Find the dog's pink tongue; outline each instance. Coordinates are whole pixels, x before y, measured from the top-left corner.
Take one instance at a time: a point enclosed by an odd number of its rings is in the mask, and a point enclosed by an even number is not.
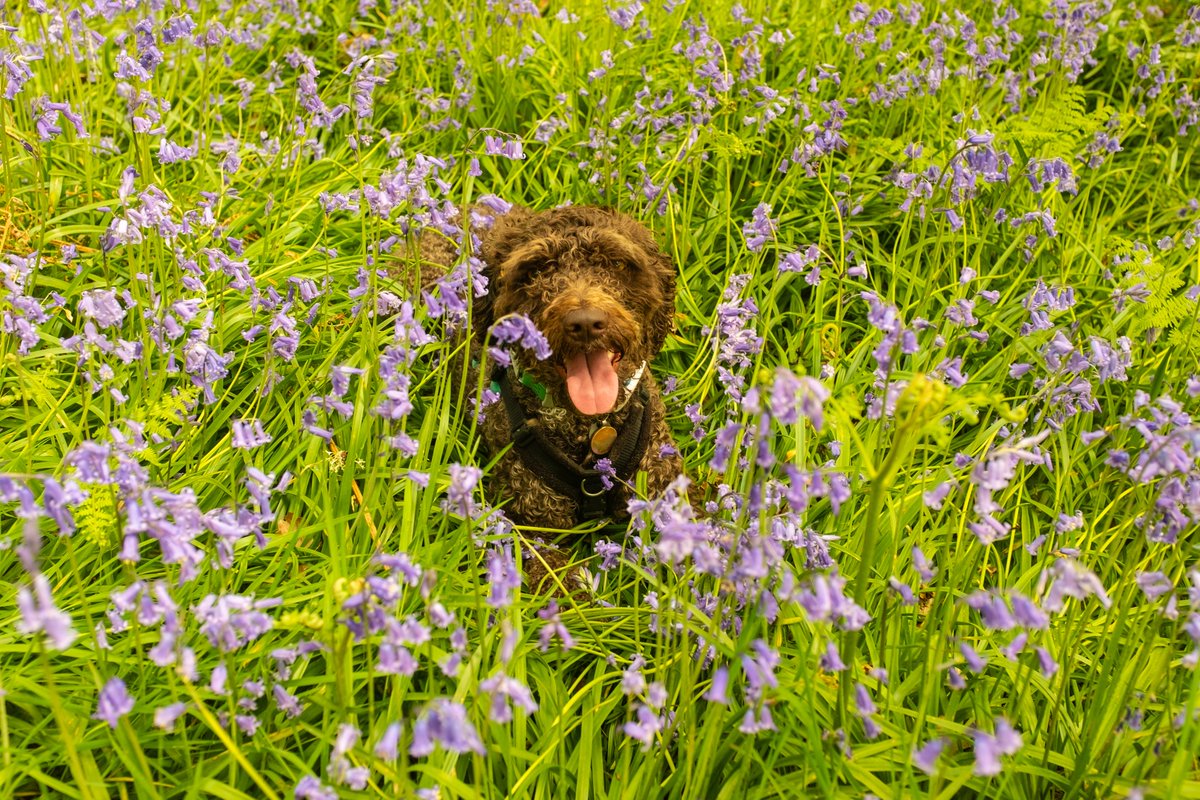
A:
[[[567,373],[567,390],[572,402],[580,413],[587,415],[601,414],[612,410],[616,403],[618,392],[618,376],[611,363],[612,353],[608,351],[598,350],[587,354],[578,354],[569,359],[565,365]]]

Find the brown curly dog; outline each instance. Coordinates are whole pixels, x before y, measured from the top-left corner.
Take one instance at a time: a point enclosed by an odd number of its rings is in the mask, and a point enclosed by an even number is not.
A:
[[[481,354],[493,324],[510,314],[525,314],[549,340],[553,355],[541,362],[525,351],[514,353],[511,367],[484,367],[501,399],[485,408],[480,430],[488,453],[501,454],[488,476],[490,491],[509,500],[505,513],[518,525],[562,531],[595,520],[623,521],[640,472],[645,474],[647,496],[660,494],[684,469],[667,425],[659,387],[648,365],[673,327],[676,269],[645,227],[622,213],[598,207],[567,206],[538,213],[515,207],[482,232],[480,255],[488,282],[488,294],[475,300],[471,321],[476,346]],[[549,570],[556,571],[566,562],[566,553],[540,547],[525,558],[526,581],[536,589]]]

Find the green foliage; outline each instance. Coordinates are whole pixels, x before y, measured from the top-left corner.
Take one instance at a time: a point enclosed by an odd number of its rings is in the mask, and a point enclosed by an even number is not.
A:
[[[52,4],[62,18],[21,3],[0,13],[0,62],[7,82],[28,65],[34,77],[0,107],[0,476],[31,493],[0,484],[0,797],[291,797],[304,777],[330,784],[342,766],[370,768],[365,788],[337,787],[341,797],[542,798],[1015,798],[1200,797],[1200,671],[1189,667],[1196,575],[1195,458],[1197,303],[1198,134],[1179,135],[1199,91],[1187,9],[1033,5],[972,2],[893,6],[886,24],[845,4],[644,4],[627,30],[614,22],[622,3],[199,2]],[[596,578],[592,597],[515,593],[512,604],[492,603],[496,551],[530,564],[531,545],[561,532],[500,526],[491,510],[509,500],[480,485],[468,492],[475,509],[446,502],[460,464],[490,469],[469,412],[475,388],[461,386],[462,342],[432,310],[440,271],[413,263],[422,228],[491,194],[536,209],[590,201],[618,207],[647,224],[678,267],[676,331],[654,363],[684,463],[706,500],[710,551],[673,562],[668,522],[563,535],[564,552]],[[405,644],[417,665],[412,674],[382,669],[381,635],[356,632],[361,591],[389,575],[378,555],[404,553],[425,572],[398,587],[390,623],[422,622],[432,632]],[[1068,596],[1043,626],[989,627],[968,598],[1019,593],[1042,607],[1070,564],[1089,571],[1105,596]],[[439,698],[461,704],[487,752],[410,754],[420,716]],[[208,597],[268,598],[269,630],[243,646],[222,648],[201,627]],[[743,398],[778,386],[780,368],[821,381],[824,423],[771,419]],[[133,458],[140,468],[55,508],[46,480],[80,478],[77,450],[89,441]],[[24,622],[33,560],[78,637],[62,648]],[[844,595],[871,618],[853,632],[800,601],[817,579],[846,579]],[[1011,161],[1008,179],[956,186],[954,173],[984,131]],[[496,723],[484,682],[502,675],[529,688],[539,710]],[[979,768],[980,743],[1003,715],[1022,735],[995,776]],[[140,214],[148,187],[162,191],[172,236],[149,223],[117,246],[102,237]],[[148,80],[115,77],[148,55],[133,26],[144,17],[167,58]],[[115,727],[95,717],[101,688],[118,676],[136,700]],[[1066,163],[1079,186],[1029,190],[1029,158]],[[369,115],[357,115],[361,54],[389,66]],[[405,302],[434,341],[397,356],[397,321]],[[120,296],[121,322],[99,325],[80,308],[85,291]],[[44,142],[41,95],[82,113],[86,139],[65,118]],[[1128,336],[1125,374],[1101,380],[1097,342],[1119,350]],[[1193,470],[1138,476],[1179,441]],[[171,597],[182,632],[164,656],[160,591]],[[233,448],[233,423],[258,419],[270,442]],[[330,400],[333,366],[360,367],[344,396],[345,415]],[[258,509],[251,476],[295,476]],[[522,142],[523,159],[487,156],[486,135]],[[913,751],[940,737],[947,744],[930,774],[913,761]],[[1075,293],[1064,307],[1030,308],[1037,286]],[[1165,508],[1185,516],[1174,540],[1149,535]],[[990,505],[1006,532],[986,544],[973,528]],[[138,581],[147,588],[120,624],[113,597]],[[392,721],[404,721],[396,760],[374,750]],[[774,224],[752,250],[746,228],[761,204]],[[197,28],[167,48],[163,26],[187,13]],[[200,533],[175,551],[162,545],[184,518]],[[395,420],[374,411],[401,393],[413,408]],[[296,54],[313,58],[315,95],[304,93]],[[1164,83],[1138,75],[1155,41]],[[575,646],[539,640],[549,622],[561,622]],[[747,693],[767,654],[778,659],[758,695]],[[155,726],[156,709],[187,704],[175,726]],[[344,724],[364,731],[344,755],[333,752]],[[818,256],[795,273],[780,263],[812,246]],[[176,163],[160,155],[166,141],[198,152]],[[1160,571],[1171,587],[1152,599],[1142,583]],[[718,457],[725,425],[745,451]],[[90,320],[112,348],[80,344]],[[264,542],[235,527],[261,513]],[[312,106],[349,110],[325,127]],[[412,456],[392,445],[402,433],[416,441]],[[877,710],[859,709],[858,683]],[[1072,350],[1051,368],[1052,345]],[[974,672],[963,646],[987,661]],[[836,643],[847,670],[826,660]]]
[[[1045,159],[1060,158],[1071,160],[1083,150],[1088,140],[1098,131],[1102,130],[1113,121],[1116,110],[1107,103],[1104,96],[1088,92],[1086,88],[1077,84],[1064,85],[1056,83],[1057,91],[1043,92],[1037,103],[1029,113],[1010,116],[998,127],[997,134],[1012,142],[1023,155]]]

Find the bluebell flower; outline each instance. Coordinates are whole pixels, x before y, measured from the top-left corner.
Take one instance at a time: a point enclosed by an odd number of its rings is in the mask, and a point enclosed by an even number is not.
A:
[[[260,637],[274,626],[274,620],[261,610],[280,604],[278,599],[256,600],[251,596],[209,594],[193,607],[193,613],[200,624],[200,632],[205,635],[213,646],[224,652],[235,650]]]
[[[837,644],[831,639],[826,644],[825,652],[819,658],[818,663],[821,669],[832,672],[839,672],[845,670],[846,666],[840,657],[840,653]]]
[[[710,686],[704,693],[703,697],[707,702],[723,705],[729,705],[728,692],[728,683],[729,677],[728,668],[722,665],[714,669]]]
[[[626,735],[641,742],[643,750],[648,750],[658,733],[662,730],[664,723],[663,718],[646,704],[640,703],[636,705],[635,720],[627,722],[623,725],[623,730]]]
[[[175,727],[176,721],[186,713],[189,704],[183,702],[177,702],[156,709],[154,716],[154,726],[163,730],[170,731]]]
[[[269,443],[273,438],[263,430],[261,419],[253,419],[251,420],[236,420],[232,423],[231,444],[234,449],[251,449]]]
[[[933,775],[936,770],[937,762],[946,745],[946,739],[939,737],[930,741],[912,753],[912,763],[919,769],[929,775]]]
[[[528,317],[518,314],[509,314],[497,321],[488,331],[492,341],[502,344],[517,344],[523,348],[532,351],[537,360],[544,360],[553,355],[548,341],[545,336]],[[507,355],[500,351],[502,358],[496,359],[497,351],[493,350],[493,359],[507,365]]]
[[[932,565],[932,563],[918,546],[914,546],[912,550],[912,556],[914,568],[924,583],[928,583],[932,581],[936,575],[937,571]]]
[[[518,139],[492,135],[485,135],[484,142],[484,151],[487,156],[499,156],[515,160],[519,160],[525,157],[522,142]]]
[[[20,616],[16,623],[17,631],[24,634],[44,633],[48,648],[55,650],[64,650],[70,646],[78,636],[71,626],[71,617],[54,604],[49,582],[43,574],[37,572],[32,579],[32,590],[28,587],[18,587],[16,601]]]
[[[298,698],[294,695],[287,691],[284,687],[277,683],[272,688],[272,693],[277,707],[289,718],[293,718],[298,717],[302,713],[303,707]]]
[[[388,725],[373,750],[375,756],[381,760],[394,761],[398,758],[398,744],[403,724],[397,720]]]
[[[447,698],[437,698],[424,707],[413,725],[412,740],[409,750],[411,756],[420,757],[432,754],[437,747],[456,753],[473,752],[483,756],[486,751],[475,728],[467,718],[465,707]]]
[[[966,641],[960,643],[960,650],[966,662],[968,669],[975,674],[980,674],[984,669],[988,660],[980,656]]]
[[[128,692],[125,684],[120,678],[114,677],[108,680],[100,692],[97,709],[92,718],[106,722],[111,728],[115,729],[120,719],[132,711],[135,700]]]
[[[1111,601],[1098,577],[1074,559],[1067,557],[1055,561],[1046,573],[1053,578],[1053,582],[1043,602],[1043,608],[1056,613],[1064,609],[1064,598],[1071,597],[1081,600],[1094,595],[1106,609],[1111,605]]]
[[[78,308],[83,317],[94,320],[101,328],[120,327],[125,315],[126,310],[119,301],[115,291],[110,289],[84,291],[78,304]]]
[[[769,216],[772,207],[765,203],[761,203],[753,210],[752,219],[743,226],[743,231],[748,249],[752,252],[758,252],[773,237],[778,225],[776,220],[772,220]]]
[[[801,589],[795,598],[813,621],[828,622],[848,631],[861,629],[871,618],[867,612],[843,594],[846,579],[835,573],[831,575],[814,575],[807,587]]]
[[[1024,649],[1028,640],[1028,633],[1022,632],[1015,636],[1011,642],[1000,649],[1001,653],[1010,661],[1017,661],[1019,655]]]
[[[479,690],[490,698],[489,719],[493,722],[503,724],[511,721],[513,717],[512,710],[513,705],[521,708],[527,715],[537,711],[538,705],[527,686],[518,680],[507,675],[502,671],[480,683]]]
[[[983,776],[997,775],[1002,771],[1001,756],[1018,753],[1023,744],[1021,735],[1003,716],[995,719],[995,734],[990,734],[978,729],[973,733],[975,756],[975,774]]]
[[[296,800],[338,800],[338,794],[335,790],[322,784],[318,779],[312,776],[305,776],[296,785],[293,796]]]
[[[966,598],[967,605],[979,612],[984,626],[992,630],[1008,630],[1016,626],[1017,622],[1010,613],[1002,597],[993,592],[979,590],[973,593]]]
[[[566,651],[571,649],[574,645],[574,640],[560,618],[557,600],[551,599],[547,607],[539,611],[537,616],[545,622],[539,632],[539,647],[542,652],[548,651],[551,643],[556,637],[560,642],[562,650]]]

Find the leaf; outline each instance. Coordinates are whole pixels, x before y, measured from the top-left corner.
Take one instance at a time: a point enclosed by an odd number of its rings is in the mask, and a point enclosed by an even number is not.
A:
[[[1100,99],[1092,111],[1087,111],[1087,92],[1079,86],[1072,84],[1056,95],[1044,97],[1042,103],[1025,117],[1010,117],[996,129],[997,134],[1016,143],[1027,155],[1044,159],[1057,158],[1072,160],[1083,148],[1085,140],[1089,139],[1110,120],[1115,112]]]

